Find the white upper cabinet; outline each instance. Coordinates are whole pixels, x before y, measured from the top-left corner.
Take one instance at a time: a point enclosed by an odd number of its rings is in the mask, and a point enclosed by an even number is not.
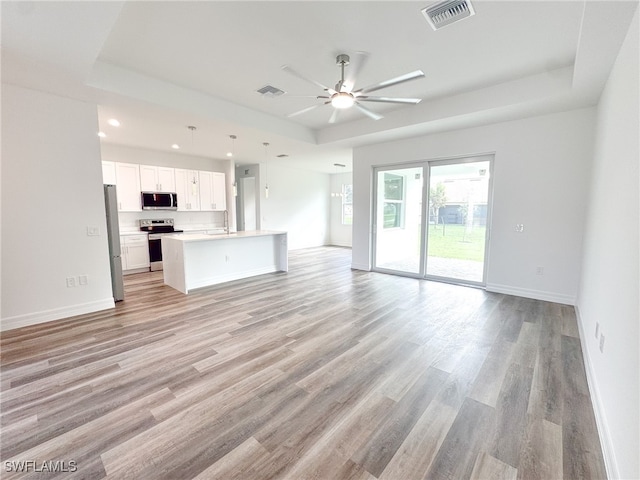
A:
[[[103,184],[115,184],[117,188],[118,204],[119,211],[128,212],[142,211],[141,206],[141,192],[177,192],[178,211],[226,211],[226,189],[225,174],[220,172],[202,171],[115,162],[102,161]]]
[[[116,177],[116,188],[119,211],[141,211],[141,196],[139,164],[115,163]]]
[[[169,192],[176,192],[176,187],[175,172],[174,168],[148,165],[140,165],[140,182],[142,191]]]
[[[177,193],[178,211],[200,211],[200,185],[199,176],[197,171],[180,169],[175,169],[175,192]]]
[[[116,166],[115,162],[103,161],[102,166],[103,184],[108,185],[116,185]]]
[[[224,173],[204,171],[199,171],[200,185],[200,209],[203,211],[222,211],[226,209],[226,196],[225,175]]]

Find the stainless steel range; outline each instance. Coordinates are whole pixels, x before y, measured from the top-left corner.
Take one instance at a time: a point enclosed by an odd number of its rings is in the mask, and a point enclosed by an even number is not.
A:
[[[150,271],[157,271],[163,269],[162,258],[162,251],[161,240],[163,235],[178,233],[184,232],[181,230],[176,230],[174,227],[174,220],[170,218],[168,219],[143,219],[139,220],[140,230],[149,233],[148,237],[150,264]]]

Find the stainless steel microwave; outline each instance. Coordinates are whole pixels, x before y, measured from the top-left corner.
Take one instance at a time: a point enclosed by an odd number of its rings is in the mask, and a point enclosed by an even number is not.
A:
[[[177,202],[177,194],[169,192],[141,192],[141,202],[143,210],[177,210],[178,203]]]

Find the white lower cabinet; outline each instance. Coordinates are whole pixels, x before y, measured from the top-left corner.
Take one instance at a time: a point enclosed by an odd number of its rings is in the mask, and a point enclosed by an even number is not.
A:
[[[123,235],[120,237],[121,243],[121,258],[123,271],[143,269],[148,269],[150,265],[148,242],[148,238],[146,234],[137,234],[133,235]]]

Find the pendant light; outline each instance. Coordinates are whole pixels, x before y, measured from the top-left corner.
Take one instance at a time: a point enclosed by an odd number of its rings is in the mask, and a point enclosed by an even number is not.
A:
[[[194,154],[194,133],[197,128],[197,127],[191,125],[187,127],[191,132],[191,153]],[[198,190],[197,181],[195,176],[193,176],[191,180],[192,192],[193,197],[198,195]]]
[[[237,136],[235,135],[229,135],[229,136],[231,140],[231,150],[227,152],[226,156],[229,157],[233,157],[234,153],[235,139],[236,141]]]
[[[338,167],[343,167],[344,169],[345,165],[344,164],[334,163],[335,170],[335,174],[337,177],[338,171]],[[331,192],[331,197],[337,197],[339,198],[343,196],[343,195],[342,191],[338,193],[336,192]]]
[[[268,176],[268,151],[269,143],[264,141],[263,145],[265,148],[265,198],[269,198]]]

